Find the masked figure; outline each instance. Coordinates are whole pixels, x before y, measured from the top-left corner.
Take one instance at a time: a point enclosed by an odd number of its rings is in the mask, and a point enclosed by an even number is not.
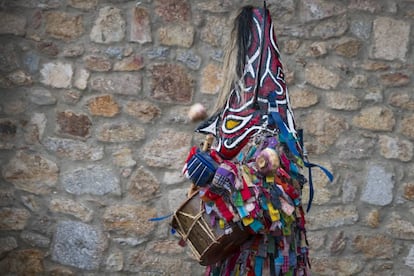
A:
[[[236,253],[225,259],[207,267],[206,275],[310,275],[306,237],[304,213],[301,204],[301,187],[306,181],[299,171],[303,164],[301,144],[298,139],[277,43],[273,25],[269,11],[265,8],[256,8],[246,5],[237,15],[231,35],[223,69],[225,82],[216,105],[217,113],[198,127],[197,132],[214,135],[216,141],[213,150],[224,160],[216,174],[212,184],[203,190],[204,198],[208,205],[214,205],[220,218],[230,224],[237,221],[253,234]],[[225,179],[228,174],[219,174],[227,169],[236,177]],[[219,205],[216,198],[222,198],[229,208],[225,209],[223,204]],[[230,163],[239,168],[231,170],[227,167]],[[257,153],[245,154],[253,148]],[[263,133],[262,140],[256,138]]]

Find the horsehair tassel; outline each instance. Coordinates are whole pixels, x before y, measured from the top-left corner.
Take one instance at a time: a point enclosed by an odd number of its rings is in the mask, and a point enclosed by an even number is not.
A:
[[[210,149],[214,139],[214,136],[212,134],[208,134],[205,139],[204,143],[203,144],[202,151],[206,152]]]
[[[260,51],[259,61],[256,74],[256,80],[254,93],[254,100],[253,105],[255,109],[259,109],[258,98],[259,82],[261,71],[262,61],[263,55],[262,57],[263,52],[265,36],[265,32],[266,20],[267,20],[266,16],[267,10],[266,5],[266,1],[263,1],[263,10],[264,10],[263,14],[262,33],[262,38],[261,42]]]

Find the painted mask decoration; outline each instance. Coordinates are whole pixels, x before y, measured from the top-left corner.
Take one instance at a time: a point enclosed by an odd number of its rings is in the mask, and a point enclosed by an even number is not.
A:
[[[268,118],[269,94],[273,94],[272,101],[275,101],[276,110],[279,114],[289,132],[296,137],[293,115],[290,105],[287,88],[280,59],[280,55],[274,31],[274,26],[270,16],[269,10],[262,8],[255,8],[248,6],[243,8],[235,21],[235,26],[231,39],[236,39],[236,49],[228,55],[238,55],[234,64],[236,73],[229,88],[229,92],[224,91],[221,93],[227,93],[227,99],[223,109],[198,127],[196,131],[203,133],[212,133],[216,138],[217,144],[215,148],[224,159],[233,159],[248,142],[251,136],[261,128]]]

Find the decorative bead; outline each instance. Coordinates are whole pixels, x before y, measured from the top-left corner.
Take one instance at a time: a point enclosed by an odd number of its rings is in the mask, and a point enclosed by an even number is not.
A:
[[[266,148],[260,152],[256,159],[256,165],[259,172],[265,175],[275,173],[276,171],[280,166],[280,161],[279,157],[277,153],[274,149],[268,148]]]

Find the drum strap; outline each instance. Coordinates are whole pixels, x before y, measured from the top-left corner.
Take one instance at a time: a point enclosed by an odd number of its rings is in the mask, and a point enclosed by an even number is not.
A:
[[[279,129],[279,136],[282,141],[286,143],[289,149],[293,155],[300,159],[301,159],[301,155],[296,147],[297,143],[296,138],[294,138],[288,127],[286,125],[277,109],[276,96],[277,96],[275,92],[271,92],[268,97],[269,106],[268,108],[269,114],[268,121],[269,125],[276,125]],[[331,182],[333,181],[333,176],[331,172],[322,166],[304,161],[304,167],[308,168],[309,180],[309,200],[306,212],[310,210],[314,194],[314,191],[312,177],[312,168],[316,167],[320,169],[324,172]],[[298,142],[303,141],[303,137],[299,137]]]

